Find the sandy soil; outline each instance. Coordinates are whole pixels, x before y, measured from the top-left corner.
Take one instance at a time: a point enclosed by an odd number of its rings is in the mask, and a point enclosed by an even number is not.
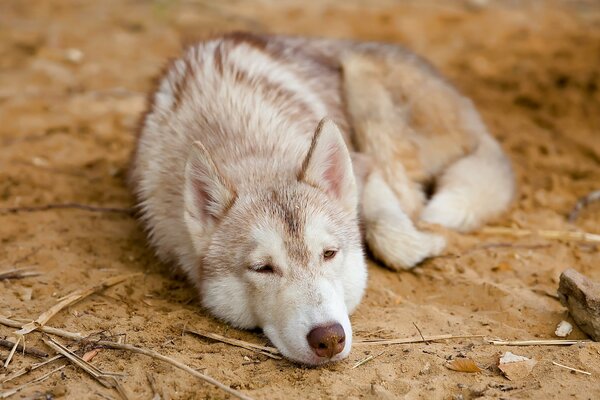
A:
[[[577,0],[562,4],[538,2],[516,7],[516,2],[353,1],[293,3],[224,1],[38,1],[2,0],[0,8],[0,207],[30,206],[69,202],[127,208],[133,203],[123,180],[145,96],[166,58],[178,54],[182,44],[212,32],[236,29],[388,40],[402,43],[427,56],[476,102],[490,128],[510,154],[517,172],[520,192],[512,210],[496,225],[600,232],[600,205],[590,206],[573,225],[565,218],[578,197],[600,187],[600,4]],[[15,267],[34,267],[41,276],[0,282],[0,315],[32,320],[66,294],[116,274],[141,272],[142,276],[90,297],[58,314],[49,325],[87,334],[125,335],[127,341],[172,356],[258,399],[379,398],[467,399],[482,396],[490,398],[600,398],[600,345],[512,348],[486,345],[479,339],[392,346],[356,346],[347,361],[313,370],[268,358],[248,351],[182,334],[183,327],[207,330],[257,343],[267,343],[261,333],[238,331],[210,317],[198,305],[192,287],[154,258],[136,221],[126,214],[68,209],[0,214],[0,271]],[[543,239],[454,234],[446,256],[430,260],[412,273],[394,273],[372,263],[367,297],[352,318],[357,338],[417,336],[414,323],[426,334],[479,334],[508,339],[552,338],[556,324],[569,316],[553,295],[561,271],[570,266],[600,281],[599,245]],[[153,375],[164,398],[226,398],[222,392],[162,362],[120,351],[102,350],[92,361],[99,369],[126,374],[123,382],[130,398],[153,398],[146,374]],[[41,384],[26,389],[14,397],[119,398],[116,392],[106,388],[70,365]],[[528,378],[512,382],[503,377],[495,366],[497,356],[507,350],[539,361]],[[445,369],[447,359],[463,355],[474,359],[484,370],[478,375]],[[0,367],[0,377],[36,360],[18,353],[7,370]],[[49,366],[0,387],[0,393],[51,370]],[[592,376],[571,373],[552,364],[552,360],[591,372]],[[27,335],[27,344],[46,349],[38,332]],[[385,350],[381,356],[353,370],[356,361]],[[12,337],[14,329],[0,326],[0,337]],[[586,338],[577,328],[571,338]],[[2,360],[9,350],[0,349]]]

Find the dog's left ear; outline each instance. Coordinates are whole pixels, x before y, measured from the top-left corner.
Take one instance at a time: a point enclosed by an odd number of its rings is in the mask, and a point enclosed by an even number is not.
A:
[[[308,153],[305,158],[298,176],[298,179],[323,190],[330,196],[339,201],[350,210],[355,210],[357,206],[357,190],[350,155],[341,133],[337,126],[332,120],[325,118],[317,125]]]

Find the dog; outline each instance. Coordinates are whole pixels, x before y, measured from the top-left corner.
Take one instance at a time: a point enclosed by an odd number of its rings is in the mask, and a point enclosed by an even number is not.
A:
[[[417,228],[421,221],[460,231],[471,231],[508,208],[515,190],[512,167],[497,141],[490,135],[471,101],[462,95],[426,61],[398,45],[335,39],[261,35],[235,32],[205,40],[189,48],[168,67],[160,79],[144,117],[132,162],[130,179],[151,244],[161,259],[178,265],[197,288],[203,306],[215,316],[239,328],[260,328],[286,358],[303,364],[317,365],[347,358],[353,342],[349,317],[363,296],[367,280],[364,243],[378,260],[394,271],[411,268],[423,260],[439,254],[445,247],[444,236]]]

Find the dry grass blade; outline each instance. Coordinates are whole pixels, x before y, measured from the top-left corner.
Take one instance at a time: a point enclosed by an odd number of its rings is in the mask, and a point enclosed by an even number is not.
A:
[[[572,371],[590,376],[593,375],[589,372],[578,369],[566,366],[566,365],[561,364],[554,361],[551,363],[562,368]]]
[[[571,345],[583,343],[589,343],[593,341],[589,340],[575,340],[553,339],[549,339],[547,340],[519,340],[515,341],[495,340],[486,340],[490,344],[496,345],[517,346],[533,346],[537,345],[541,346],[564,345]]]
[[[198,336],[211,339],[217,341],[249,350],[259,353],[271,358],[276,359],[282,359],[279,352],[276,348],[272,347],[257,345],[252,343],[237,339],[229,338],[215,333],[209,332],[203,332],[184,329],[184,332],[192,334]]]
[[[39,326],[37,329],[42,332],[55,335],[66,338],[74,340],[82,340],[86,338],[85,336],[79,333],[71,332],[56,328],[43,326]],[[0,316],[0,324],[11,327],[16,328],[21,328],[26,325],[25,323],[9,319],[3,316]]]
[[[0,272],[0,280],[13,279],[20,279],[28,277],[39,276],[41,273],[34,271],[29,271],[29,268],[17,268]]]
[[[395,339],[366,339],[353,341],[355,345],[384,345],[405,344],[426,342],[430,342],[444,340],[454,339],[475,338],[483,338],[485,335],[453,335],[445,334],[447,335],[425,336],[414,337]]]
[[[20,352],[40,358],[44,358],[48,357],[48,354],[42,351],[35,348],[29,347],[24,347],[24,346],[4,339],[0,339],[0,346],[13,349],[12,348],[17,345],[16,351]]]
[[[386,352],[384,351],[381,352],[375,355],[370,355],[359,361],[352,366],[351,369],[354,369],[376,358],[380,356]]]
[[[86,372],[104,386],[108,388],[115,388],[123,398],[127,399],[128,397],[125,392],[120,383],[110,374],[105,373],[83,359],[58,342],[53,339],[42,339],[44,343],[68,359],[72,363]]]
[[[22,385],[6,391],[0,393],[0,399],[4,399],[9,397],[30,386],[41,382],[45,380],[53,374],[63,369],[66,365],[63,365],[45,374],[40,377],[26,383]]]
[[[153,375],[147,372],[146,376],[151,388],[153,396],[151,400],[162,400],[162,397],[157,388],[156,381]]]
[[[50,319],[64,308],[77,302],[95,293],[106,289],[139,274],[130,274],[126,275],[121,275],[107,279],[99,284],[90,288],[77,290],[62,298],[59,302],[43,313],[35,320],[27,324],[23,325],[21,329],[15,332],[18,335],[24,335],[33,331],[46,324]]]
[[[191,374],[192,375],[221,389],[237,398],[244,400],[252,400],[252,398],[226,385],[207,375],[197,371],[186,365],[176,360],[151,350],[140,348],[132,345],[107,341],[99,341],[95,344],[108,348],[131,351],[132,352],[145,355],[168,363]]]
[[[569,222],[574,222],[577,218],[579,214],[585,207],[594,202],[600,201],[600,189],[592,192],[587,195],[582,197],[579,199],[570,213],[568,219]]]
[[[449,369],[454,371],[472,373],[477,373],[482,371],[473,360],[468,358],[457,358],[445,364],[445,366]]]
[[[39,206],[20,206],[16,207],[0,208],[0,214],[6,214],[24,212],[38,212],[59,209],[74,209],[95,212],[123,213],[126,214],[133,215],[134,209],[132,208],[106,207],[89,205],[77,203],[53,203]]]
[[[200,379],[211,384],[236,397],[243,400],[252,400],[252,398],[244,394],[229,387],[209,376],[201,373],[182,363],[176,360],[151,350],[139,348],[131,345],[107,341],[99,341],[92,343],[108,348],[131,351],[136,353],[141,354],[163,361],[183,370]],[[87,338],[79,333],[75,333],[51,327],[43,326],[39,328],[42,332],[53,334],[62,337],[76,340],[85,341]],[[0,317],[0,324],[13,327],[19,327],[24,324],[4,317]]]
[[[541,237],[549,239],[568,240],[595,242],[600,242],[600,235],[581,231],[568,231],[546,230],[533,230],[505,227],[484,227],[478,233],[490,235],[507,235],[517,237],[523,237],[535,235]]]
[[[419,334],[422,339],[422,341],[426,343],[428,346],[429,344],[429,343],[425,338],[422,333],[422,332],[418,326],[413,322],[414,327],[415,327]]]
[[[22,336],[18,336],[17,338],[17,342],[15,343],[14,344],[4,364],[4,368],[7,368],[11,361],[16,351],[19,344],[22,339]]]
[[[50,363],[63,358],[63,355],[57,355],[43,362],[35,364],[29,366],[16,371],[12,373],[1,381],[0,383],[5,383],[15,379],[37,369]]]

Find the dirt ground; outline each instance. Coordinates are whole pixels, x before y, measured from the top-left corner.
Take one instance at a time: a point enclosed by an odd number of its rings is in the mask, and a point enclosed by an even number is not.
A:
[[[0,207],[31,206],[72,202],[125,209],[134,203],[123,180],[147,90],[168,57],[177,55],[183,45],[213,32],[234,29],[385,40],[401,43],[426,56],[475,101],[490,129],[510,155],[518,176],[519,193],[512,209],[495,225],[539,229],[600,231],[600,204],[592,205],[571,225],[565,218],[578,197],[600,188],[600,3],[589,1],[550,2],[433,1],[251,1],[39,1],[1,0],[0,13]],[[307,368],[182,333],[183,327],[210,331],[256,343],[267,343],[259,332],[238,331],[214,319],[199,307],[192,286],[154,258],[136,221],[125,213],[54,209],[44,211],[0,212],[0,270],[30,266],[42,275],[0,282],[0,315],[31,321],[68,293],[122,273],[143,273],[138,277],[90,297],[60,312],[48,325],[86,334],[125,335],[126,341],[171,356],[257,399],[372,399],[565,398],[600,399],[600,344],[584,344],[567,347],[494,347],[477,338],[384,347],[356,345],[347,361],[319,368]],[[468,334],[509,339],[553,338],[557,322],[570,317],[554,297],[561,271],[570,266],[600,281],[599,244],[545,239],[453,234],[446,255],[424,263],[413,272],[395,273],[371,263],[368,292],[352,319],[356,339],[414,337],[417,325],[425,335]],[[91,362],[102,370],[126,374],[122,381],[130,398],[152,399],[147,373],[154,377],[164,399],[229,398],[222,392],[173,367],[139,354],[103,349]],[[70,365],[43,382],[27,388],[13,398],[54,398],[85,399],[118,398],[116,391],[103,387],[83,372]],[[529,378],[510,382],[495,368],[497,356],[507,350],[538,360]],[[446,369],[447,359],[469,356],[484,369],[473,375]],[[0,393],[53,370],[52,364],[0,386]],[[0,378],[37,360],[17,353],[7,370],[0,366]],[[41,333],[27,334],[27,344],[51,352],[41,341]],[[590,376],[556,367],[554,361],[590,372]],[[0,325],[0,337],[14,337],[14,329]],[[352,365],[370,354],[379,356],[353,370]],[[577,327],[569,338],[587,338]],[[0,348],[2,361],[9,350]]]

